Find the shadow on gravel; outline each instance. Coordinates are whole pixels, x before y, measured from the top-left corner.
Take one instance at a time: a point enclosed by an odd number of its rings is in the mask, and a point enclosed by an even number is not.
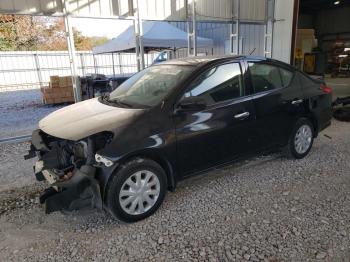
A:
[[[180,182],[177,187],[178,188],[185,186],[189,183],[201,183],[205,177],[206,179],[205,184],[210,180],[216,179],[219,177],[230,176],[235,175],[231,172],[239,172],[243,168],[247,168],[249,167],[253,168],[261,166],[267,163],[272,162],[278,159],[282,159],[285,157],[280,153],[275,153],[268,155],[263,155],[255,157],[250,159],[242,160],[235,162],[231,164],[220,167],[202,172],[192,177],[186,179]],[[231,171],[229,173],[224,171]]]
[[[42,191],[46,187],[43,185],[37,184],[35,185],[3,191],[0,194],[0,216],[10,211],[15,209],[28,208],[40,205],[38,199]]]

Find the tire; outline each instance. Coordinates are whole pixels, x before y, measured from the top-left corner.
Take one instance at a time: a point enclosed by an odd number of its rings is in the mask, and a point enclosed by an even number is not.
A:
[[[309,152],[311,149],[313,144],[314,134],[314,129],[313,125],[309,119],[305,118],[300,118],[296,123],[289,138],[288,143],[285,149],[285,153],[288,158],[297,159],[301,159],[305,157]]]
[[[350,107],[342,107],[344,108],[340,108],[334,111],[336,112],[333,113],[333,117],[338,120],[341,121],[350,122]]]
[[[165,197],[167,189],[167,180],[166,175],[162,167],[153,160],[141,158],[135,158],[121,166],[108,183],[106,197],[105,201],[110,212],[114,217],[125,222],[135,222],[146,218],[150,216],[159,208]]]

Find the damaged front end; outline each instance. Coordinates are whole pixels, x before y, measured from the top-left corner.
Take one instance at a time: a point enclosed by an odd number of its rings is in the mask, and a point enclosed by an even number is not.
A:
[[[29,153],[24,157],[27,159],[37,156],[38,160],[33,168],[37,180],[42,181],[46,180],[50,185],[40,197],[40,203],[45,204],[46,213],[49,213],[60,210],[66,210],[70,211],[83,208],[95,208],[102,209],[102,200],[100,186],[96,176],[97,169],[104,163],[95,161],[96,151],[104,147],[112,138],[112,134],[108,132],[103,132],[78,141],[72,141],[51,136],[45,133],[41,130],[35,130],[32,135],[31,146]]]

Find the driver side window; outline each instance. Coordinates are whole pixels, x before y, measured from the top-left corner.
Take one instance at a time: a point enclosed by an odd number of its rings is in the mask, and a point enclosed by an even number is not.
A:
[[[243,83],[241,71],[239,63],[230,63],[217,66],[210,69],[199,75],[190,86],[189,90],[185,93],[184,97],[191,97],[196,96],[200,97],[205,100],[207,105],[211,105],[219,102],[233,99],[244,95]]]

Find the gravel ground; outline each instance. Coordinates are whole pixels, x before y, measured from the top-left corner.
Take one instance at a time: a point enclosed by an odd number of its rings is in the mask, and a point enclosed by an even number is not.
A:
[[[11,189],[19,188],[28,185],[32,185],[36,181],[33,177],[33,166],[36,160],[32,159],[25,161],[23,156],[26,154],[29,149],[30,145],[29,143],[20,143],[17,144],[0,145],[0,194],[4,191]]]
[[[4,92],[0,92],[0,138],[31,134],[32,131],[37,128],[37,125],[40,119],[52,112],[62,107],[62,105],[57,106],[45,105],[42,103],[41,94],[39,89],[32,90],[23,90]]]
[[[350,261],[350,124],[333,121],[333,125],[320,135],[309,155],[305,159],[297,161],[285,159],[278,154],[258,158],[213,171],[182,182],[174,193],[169,193],[159,211],[148,219],[132,224],[125,224],[112,220],[108,215],[89,211],[81,211],[68,214],[54,213],[46,216],[37,201],[37,196],[42,187],[31,175],[31,163],[22,161],[20,156],[28,145],[22,144],[1,147],[0,170],[0,182],[5,183],[0,192],[0,257],[8,261],[28,260],[43,261],[51,260],[62,261],[108,260],[125,261],[129,260],[178,261],[182,260],[205,261],[241,260],[260,261],[312,261],[316,260],[335,261]]]

